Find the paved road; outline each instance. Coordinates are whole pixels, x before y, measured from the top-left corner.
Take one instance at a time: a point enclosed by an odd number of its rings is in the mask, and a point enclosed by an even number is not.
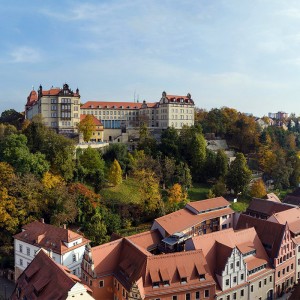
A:
[[[10,299],[10,297],[13,291],[15,286],[13,282],[8,280],[8,279],[0,277],[0,300],[6,300]]]

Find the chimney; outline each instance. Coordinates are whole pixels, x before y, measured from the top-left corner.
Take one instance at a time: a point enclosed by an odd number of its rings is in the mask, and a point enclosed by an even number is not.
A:
[[[41,223],[45,223],[44,220],[44,218],[41,218],[40,221]]]

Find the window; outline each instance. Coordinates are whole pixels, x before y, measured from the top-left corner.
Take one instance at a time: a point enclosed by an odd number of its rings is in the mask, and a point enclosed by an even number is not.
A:
[[[230,264],[230,269],[233,269],[233,263]]]
[[[23,266],[23,259],[20,259],[19,264],[20,262],[20,266]]]
[[[167,281],[163,281],[163,285],[165,286],[169,286],[170,285],[169,280],[165,280]]]
[[[233,299],[236,300],[237,299],[236,296],[238,294],[234,293],[233,295]]]
[[[23,245],[19,244],[19,252],[21,252],[22,254],[23,250]]]
[[[153,285],[152,283],[153,288],[159,288],[159,282],[153,282]]]
[[[226,229],[227,228],[227,224],[223,224],[222,227],[222,229]]]
[[[244,274],[242,272],[241,276],[241,280],[244,280]]]
[[[278,277],[280,277],[280,271],[278,271]]]
[[[291,265],[291,270],[293,270],[293,266],[294,267],[292,263]]]
[[[233,282],[236,283],[237,281],[237,277],[235,275],[233,278]]]
[[[268,284],[267,283],[267,279],[264,279],[264,285]]]
[[[227,295],[226,300],[230,300],[230,295]]]
[[[269,277],[269,282],[272,282],[272,276]]]
[[[177,296],[175,295],[173,295],[172,298],[172,300],[178,300]]]
[[[28,247],[26,248],[27,254],[29,257],[30,255],[30,248]]]
[[[261,281],[259,281],[259,288],[261,288]]]
[[[89,285],[92,286],[92,280],[90,280]]]
[[[289,272],[289,266],[287,266],[286,271]]]
[[[72,261],[75,262],[78,260],[75,258],[77,258],[75,253],[74,255],[73,253],[72,257]]]
[[[187,300],[191,300],[190,293],[188,293],[185,295],[185,299]]]
[[[285,273],[285,269],[283,269],[282,272],[283,276]]]
[[[240,296],[243,297],[244,295],[244,290],[243,288],[240,292]]]
[[[229,284],[229,279],[226,279],[226,286],[230,285]]]
[[[205,298],[209,297],[209,290],[205,290],[204,295]]]
[[[253,292],[253,285],[251,285],[251,292]]]
[[[99,282],[99,286],[100,288],[104,287],[104,280],[100,280]]]
[[[238,267],[240,266],[240,262],[238,260],[236,263],[237,268]]]
[[[200,293],[198,290],[195,294],[195,299],[198,300],[200,299]]]
[[[183,284],[187,283],[187,277],[182,277],[181,280],[181,284]]]

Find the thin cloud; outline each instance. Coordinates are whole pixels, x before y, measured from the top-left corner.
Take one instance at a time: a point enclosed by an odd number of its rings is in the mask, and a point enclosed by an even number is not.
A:
[[[11,58],[11,62],[16,63],[36,63],[40,61],[41,60],[41,56],[38,50],[37,49],[25,46],[21,46],[12,50],[10,54]]]

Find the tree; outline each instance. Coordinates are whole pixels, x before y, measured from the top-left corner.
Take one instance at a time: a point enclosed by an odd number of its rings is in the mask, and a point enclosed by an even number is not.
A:
[[[227,184],[229,188],[233,190],[236,195],[241,192],[245,192],[251,179],[251,172],[248,167],[247,164],[246,160],[243,154],[241,153],[237,153],[236,155],[236,159],[231,163],[226,179]]]
[[[250,196],[256,198],[261,198],[265,197],[267,193],[266,188],[262,179],[258,179],[260,180],[257,180],[251,185],[250,190]]]
[[[174,211],[181,207],[183,207],[187,202],[187,194],[186,192],[182,190],[182,188],[180,184],[176,183],[169,189],[168,194],[168,204],[170,208],[171,211]]]
[[[2,232],[4,230],[12,234],[14,234],[19,224],[19,214],[20,212],[17,207],[17,199],[13,197],[8,195],[8,193],[7,189],[1,187],[0,192],[0,227]]]
[[[21,125],[24,119],[24,114],[22,114],[18,112],[13,109],[9,109],[2,112],[0,118],[0,123],[9,124],[14,126],[19,129],[21,128]]]
[[[91,218],[89,222],[85,223],[84,231],[86,235],[91,241],[93,246],[98,245],[107,242],[108,238],[107,233],[107,229],[105,224],[99,211],[97,211]]]
[[[16,178],[13,167],[7,163],[5,162],[0,162],[0,187],[2,187],[9,188],[13,183]]]
[[[45,188],[49,189],[53,188],[58,185],[65,182],[64,181],[63,178],[59,175],[55,175],[50,172],[45,172],[42,179],[42,182]]]
[[[31,172],[37,176],[41,176],[49,170],[49,164],[46,160],[44,155],[38,152],[34,154],[30,153],[30,152],[27,146],[27,139],[25,135],[21,134],[11,134],[2,140],[0,144],[0,157],[2,157],[2,160],[8,163],[14,167],[17,173],[23,174]]]
[[[219,149],[217,152],[216,159],[216,172],[217,178],[221,177],[225,178],[227,174],[228,170],[228,158],[224,150],[223,149]]]
[[[157,144],[155,139],[154,138],[150,133],[146,125],[147,124],[141,124],[139,131],[139,137],[138,150],[142,150],[148,155],[155,155],[157,151]]]
[[[220,178],[213,186],[211,191],[212,191],[213,194],[217,197],[226,195],[227,191],[226,185],[223,178]]]
[[[93,115],[86,115],[84,119],[79,122],[78,127],[79,132],[83,134],[83,138],[85,142],[89,142],[90,138],[91,139],[93,131],[97,130],[96,129],[96,127],[94,123],[94,119]]]
[[[122,183],[122,170],[118,161],[115,159],[111,166],[109,170],[108,176],[108,180],[113,186],[120,185],[118,184]]]
[[[159,146],[159,148],[163,155],[170,157],[172,157],[176,160],[180,159],[179,158],[179,138],[178,131],[173,127],[169,127],[161,133],[161,142]]]
[[[143,169],[138,171],[137,172],[136,170],[134,174],[135,178],[139,180],[140,184],[140,189],[141,197],[143,200],[143,204],[144,212],[151,217],[161,209],[163,208],[163,204],[161,200],[161,196],[159,188],[159,182],[153,172]]]

